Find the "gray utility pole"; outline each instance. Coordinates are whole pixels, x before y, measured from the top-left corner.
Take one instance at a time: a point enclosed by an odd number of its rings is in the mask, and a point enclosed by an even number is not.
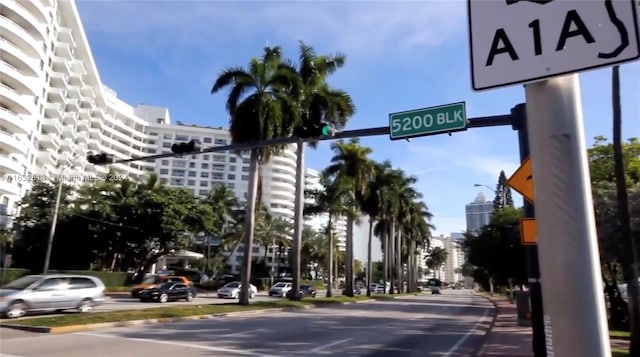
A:
[[[536,143],[530,147],[535,187],[537,229],[541,276],[544,285],[549,288],[542,291],[545,310],[552,318],[545,317],[545,325],[552,328],[553,352],[559,356],[610,356],[611,352],[605,304],[602,294],[603,288],[591,187],[578,78],[577,73],[525,85],[530,142]],[[551,287],[563,287],[560,291]]]

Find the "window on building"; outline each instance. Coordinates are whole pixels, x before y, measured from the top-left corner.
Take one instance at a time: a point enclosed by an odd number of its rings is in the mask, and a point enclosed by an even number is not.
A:
[[[168,169],[164,169],[164,168],[160,170],[160,174],[163,175],[167,175],[169,174],[169,170]]]
[[[242,175],[241,178],[242,181],[247,181],[249,180],[249,176],[247,175]]]
[[[228,180],[234,180],[236,179],[236,175],[234,174],[228,174],[227,176]]]

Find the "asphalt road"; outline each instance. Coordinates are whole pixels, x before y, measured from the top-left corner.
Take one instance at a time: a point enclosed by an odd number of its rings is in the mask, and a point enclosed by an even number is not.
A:
[[[259,357],[282,356],[364,356],[368,357],[427,356],[472,356],[480,348],[491,319],[493,306],[483,298],[471,295],[469,291],[444,290],[442,295],[425,295],[386,301],[283,312],[220,318],[99,330],[66,334],[23,335],[19,333],[2,339],[0,347],[2,357],[69,357],[90,355],[94,357],[149,357],[254,356]]]

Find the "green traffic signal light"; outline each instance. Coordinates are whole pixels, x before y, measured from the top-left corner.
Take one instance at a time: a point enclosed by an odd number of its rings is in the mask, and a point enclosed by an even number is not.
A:
[[[329,136],[333,135],[333,131],[331,125],[323,125],[322,130],[322,132],[321,130],[323,136]]]

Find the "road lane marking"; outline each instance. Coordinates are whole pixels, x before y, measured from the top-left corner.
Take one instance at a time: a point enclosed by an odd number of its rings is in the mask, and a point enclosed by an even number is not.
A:
[[[198,349],[210,351],[227,353],[231,355],[241,356],[262,357],[281,357],[276,355],[270,355],[265,353],[249,351],[240,348],[236,349],[219,347],[207,346],[191,343],[180,342],[161,340],[157,340],[141,338],[135,338],[104,334],[87,332],[79,332],[75,335],[81,335],[95,337],[119,339],[138,342],[143,342],[159,344],[173,346]]]
[[[235,333],[229,334],[220,335],[216,335],[216,338],[221,338],[234,337],[251,334],[251,333],[267,331],[264,329],[256,329],[254,330],[250,330],[242,332]]]
[[[456,342],[447,353],[445,353],[444,357],[449,357],[464,344],[464,343],[478,328],[484,321],[488,314],[489,310],[490,309],[485,309],[485,310],[482,316],[474,326],[474,327],[470,329],[467,333]]]
[[[347,338],[347,339],[336,341],[333,342],[325,345],[320,346],[309,351],[312,352],[319,352],[326,349],[330,348],[349,341],[353,339],[354,338]]]

